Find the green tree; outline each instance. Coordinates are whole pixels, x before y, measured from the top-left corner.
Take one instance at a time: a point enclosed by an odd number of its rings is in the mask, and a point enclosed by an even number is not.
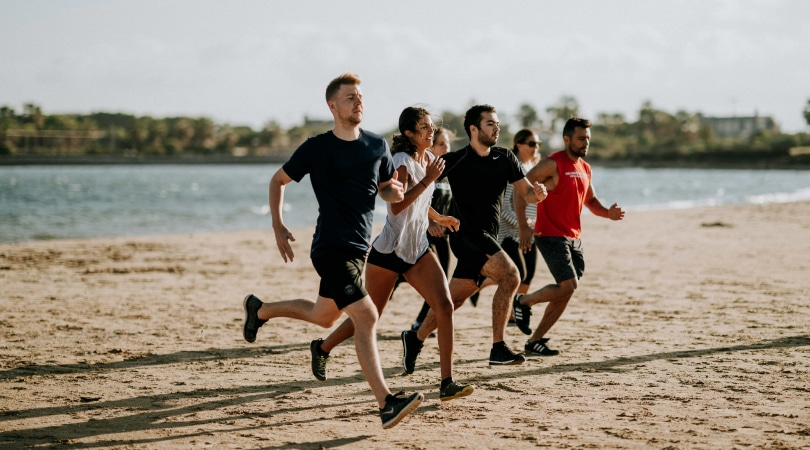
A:
[[[193,122],[187,118],[181,117],[172,121],[169,127],[169,139],[168,146],[173,153],[179,154],[186,150],[190,144],[195,132]]]
[[[192,145],[196,151],[209,152],[215,148],[216,144],[215,136],[216,126],[212,120],[206,117],[196,118],[193,122],[194,130],[194,135],[192,141]]]
[[[463,114],[456,114],[451,111],[442,111],[440,120],[435,124],[453,132],[458,138],[467,139],[467,135],[464,129],[463,122],[464,124],[464,118]]]
[[[12,108],[3,105],[0,109],[0,131],[4,131],[12,128],[16,128],[18,123],[18,119],[15,112]]]
[[[24,104],[23,121],[24,124],[29,124],[35,129],[40,129],[44,126],[45,116],[39,106],[35,104],[31,103]]]
[[[555,135],[558,129],[557,127],[559,122],[565,123],[569,118],[578,116],[579,105],[576,99],[571,96],[562,96],[555,105],[547,108],[546,111],[551,115],[551,133]]]
[[[537,126],[542,127],[542,121],[539,116],[537,110],[533,106],[528,103],[524,103],[520,105],[519,110],[516,117],[521,127],[526,128],[531,128]]]

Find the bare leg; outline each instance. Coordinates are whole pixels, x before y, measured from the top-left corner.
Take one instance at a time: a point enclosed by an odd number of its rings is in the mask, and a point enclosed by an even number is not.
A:
[[[335,303],[332,299],[327,299],[319,296],[316,302],[305,299],[297,299],[263,303],[257,313],[258,318],[262,320],[267,320],[279,317],[286,317],[305,321],[326,328],[333,326],[335,322],[339,319],[342,313],[337,307]]]
[[[530,286],[530,285],[525,283],[521,283],[518,288],[516,292],[516,294],[526,294],[529,292]]]
[[[496,285],[497,284],[496,281],[490,278],[486,278],[481,284],[479,288],[479,291],[487,287]]]
[[[429,253],[424,256],[404,275],[411,285],[425,300],[429,304],[437,323],[438,329],[438,343],[440,352],[441,380],[452,377],[453,367],[454,328],[453,315],[454,309],[446,277],[434,253]]]
[[[391,393],[385,382],[380,362],[377,344],[376,329],[378,316],[375,305],[367,295],[362,299],[347,306],[344,310],[354,324],[354,342],[358,361],[380,408],[385,407],[386,396]]]
[[[501,251],[491,256],[482,269],[482,274],[496,281],[498,287],[493,297],[492,306],[492,321],[493,343],[504,341],[505,330],[511,310],[512,300],[520,281],[517,268],[508,256],[504,251]]]
[[[458,309],[466,300],[471,295],[479,289],[473,279],[466,279],[450,278],[449,285],[450,294],[454,305],[454,309]],[[438,322],[435,311],[431,309],[417,332],[417,338],[423,342],[432,332],[436,330]]]
[[[546,307],[542,319],[529,340],[533,342],[540,340],[558,320],[564,312],[578,285],[577,279],[573,278],[557,284],[552,284],[545,286],[539,290],[529,294],[522,296],[520,300],[522,304],[530,306],[540,303],[549,303]]]
[[[386,396],[391,393],[385,382],[380,364],[376,338],[376,328],[378,317],[377,309],[368,295],[347,306],[343,310],[355,325],[354,339],[357,356],[360,366],[380,408],[384,408]],[[277,317],[286,317],[302,320],[325,327],[331,327],[342,314],[333,300],[319,296],[316,302],[301,299],[264,303],[258,311],[257,315],[262,321]]]
[[[498,287],[493,298],[492,313],[493,343],[504,341],[505,330],[511,309],[512,299],[520,282],[517,268],[503,250],[491,256],[480,273],[498,282]],[[471,294],[475,292],[478,288],[473,280],[452,278],[449,285],[455,309],[458,309]],[[436,329],[436,321],[435,314],[431,310],[417,333],[417,337],[424,341],[431,332]]]
[[[379,317],[381,315],[390,298],[399,274],[372,264],[366,264],[365,284],[370,297],[376,308]],[[321,349],[328,354],[334,347],[355,335],[355,326],[351,319],[346,319],[343,323],[328,336],[321,344]]]

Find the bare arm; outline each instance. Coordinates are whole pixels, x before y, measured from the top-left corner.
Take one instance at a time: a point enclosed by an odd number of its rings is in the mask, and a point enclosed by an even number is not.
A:
[[[452,231],[458,231],[460,223],[458,219],[452,216],[445,216],[440,214],[432,207],[430,207],[428,213],[428,217],[430,221],[434,222],[442,227],[448,228]]]
[[[282,208],[285,185],[293,181],[281,167],[271,179],[269,186],[269,204],[273,228],[277,246],[282,257],[285,262],[291,262],[295,257],[289,242],[294,242],[295,238],[283,223]]]
[[[541,183],[545,186],[547,190],[551,190],[556,186],[557,180],[557,170],[556,161],[547,157],[542,158],[540,162],[530,169],[525,178],[531,183]],[[521,251],[526,252],[530,250],[533,238],[533,230],[528,226],[519,228],[520,234],[520,247]],[[519,196],[514,197],[516,211],[521,210],[525,213],[525,206],[527,203],[525,197]]]
[[[586,194],[585,205],[594,215],[613,220],[621,220],[624,218],[625,212],[615,203],[608,208],[603,205],[596,196],[594,186],[590,185],[587,193]]]
[[[532,231],[528,224],[528,221],[525,212],[527,203],[538,203],[544,200],[548,195],[545,185],[536,181],[530,182],[526,177],[513,183],[516,194],[513,195],[514,200],[515,214],[517,218],[520,238],[520,247],[521,251],[526,252],[530,249],[532,240]]]
[[[385,202],[394,203],[401,202],[404,197],[404,190],[403,183],[398,180],[398,172],[395,171],[391,180],[384,182],[378,184],[378,194]]]
[[[400,166],[397,170],[398,178],[407,182],[410,188],[405,192],[403,200],[400,202],[392,204],[392,211],[395,216],[411,205],[418,197],[424,193],[428,186],[438,178],[441,174],[445,164],[444,159],[440,158],[436,158],[427,166],[425,177],[421,180],[414,180],[410,177],[405,166]]]

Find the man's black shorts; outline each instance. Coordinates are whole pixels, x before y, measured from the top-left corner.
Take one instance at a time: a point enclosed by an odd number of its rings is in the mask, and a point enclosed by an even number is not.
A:
[[[496,239],[497,238],[486,233],[482,233],[473,235],[457,232],[450,235],[450,243],[453,253],[457,259],[457,263],[453,275],[454,278],[475,280],[477,284],[481,283],[485,277],[481,273],[482,268],[488,261],[489,257],[503,250]]]
[[[319,296],[332,299],[340,310],[368,295],[363,283],[362,277],[367,253],[357,250],[338,249],[321,252],[320,256],[311,258],[313,266],[320,277]]]

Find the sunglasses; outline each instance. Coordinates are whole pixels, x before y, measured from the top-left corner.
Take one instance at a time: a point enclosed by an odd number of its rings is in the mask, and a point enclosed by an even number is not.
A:
[[[539,146],[543,143],[534,141],[531,141],[523,143],[533,148],[539,147]]]

